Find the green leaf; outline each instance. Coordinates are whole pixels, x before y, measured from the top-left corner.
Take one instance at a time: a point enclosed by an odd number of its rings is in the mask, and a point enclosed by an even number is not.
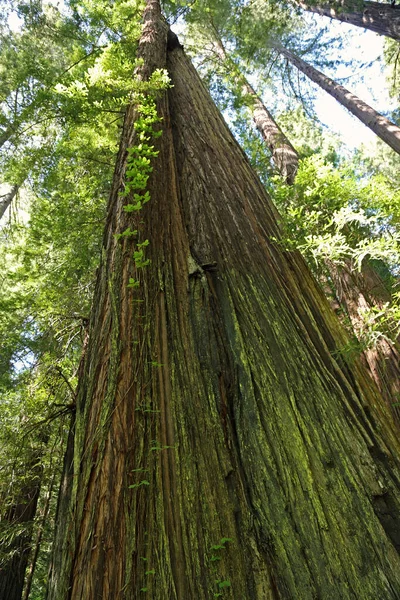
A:
[[[144,485],[149,486],[150,484],[150,482],[146,480],[142,480],[142,481],[136,484],[135,484],[128,486],[130,489],[135,488],[137,488]]]
[[[220,544],[224,545],[224,544],[228,542],[232,542],[233,540],[230,538],[224,538],[226,537],[222,538],[220,541]]]
[[[127,285],[128,288],[138,288],[140,286],[140,282],[139,281],[134,279],[135,278],[129,278],[129,283]]]

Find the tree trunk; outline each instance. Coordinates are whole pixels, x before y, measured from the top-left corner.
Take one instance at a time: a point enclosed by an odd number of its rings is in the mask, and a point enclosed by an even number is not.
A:
[[[296,151],[293,147],[288,139],[281,130],[271,114],[267,109],[258,95],[234,62],[230,59],[220,38],[217,38],[215,45],[215,49],[222,63],[228,64],[232,75],[233,74],[237,77],[244,93],[256,127],[272,154],[273,161],[278,171],[290,186],[293,184],[297,173],[299,159]]]
[[[18,192],[19,186],[15,185],[14,185],[8,193],[3,196],[0,197],[0,220],[4,215],[6,211],[11,204],[12,201]]]
[[[33,555],[31,559],[30,564],[26,578],[25,587],[23,593],[23,600],[29,600],[33,579],[38,559],[44,531],[50,507],[50,503],[53,493],[57,471],[54,471],[46,496],[45,501],[40,519],[40,522],[36,534],[36,539],[34,547]]]
[[[251,100],[251,109],[255,125],[272,154],[273,161],[278,171],[290,186],[293,184],[297,173],[299,159],[296,151],[280,128],[255,91],[249,83],[245,81],[244,86],[244,90]]]
[[[338,101],[393,149],[400,154],[400,128],[387,119],[345,88],[334,81],[282,46],[276,44],[275,49],[285,57],[295,66],[308,77]]]
[[[9,527],[10,537],[1,547],[1,552],[5,554],[5,558],[1,557],[0,564],[0,600],[21,600],[23,590],[25,573],[31,548],[33,520],[35,516],[40,490],[42,467],[38,462],[42,455],[35,452],[33,456],[31,465],[27,465],[32,474],[32,479],[22,487],[18,494],[18,500],[12,504],[2,516],[0,523]],[[22,478],[26,474],[20,474]]]
[[[139,214],[123,212],[124,199],[118,193],[123,184],[127,147],[132,146],[134,109],[127,111],[108,214],[103,255],[96,288],[84,377],[80,382],[76,417],[74,473],[69,505],[59,512],[58,534],[65,542],[51,573],[49,592],[50,600],[113,598],[120,600],[143,597],[155,600],[204,600],[220,596],[244,600],[362,598],[392,599],[400,596],[399,470],[389,448],[398,449],[398,442],[383,413],[376,412],[374,390],[367,384],[357,397],[328,347],[340,331],[299,255],[284,253],[270,240],[279,236],[275,210],[182,50],[176,45],[167,55],[173,87],[157,101],[163,132],[148,188],[152,199]],[[148,72],[165,66],[166,30],[160,23],[157,3],[148,1],[140,52]],[[149,266],[138,268],[130,258],[137,247],[131,236],[115,237],[129,226],[138,230],[139,242],[149,239]],[[140,280],[140,287],[128,287],[129,278]],[[347,376],[358,378],[356,366]]]
[[[366,1],[358,3],[347,0],[333,4],[312,4],[299,0],[295,0],[295,4],[305,10],[324,16],[354,25],[400,41],[400,11],[398,6],[393,6],[388,3],[384,4],[382,3]]]
[[[391,301],[391,295],[386,291],[383,281],[366,259],[363,263],[361,272],[358,272],[350,262],[344,265],[328,265],[334,286],[334,292],[341,308],[343,309],[357,338],[362,337],[363,324],[360,311],[369,310],[374,307],[382,308],[383,304]],[[374,346],[363,351],[362,358],[393,415],[393,419],[400,425],[400,411],[397,404],[400,394],[400,358],[399,345],[381,336]]]

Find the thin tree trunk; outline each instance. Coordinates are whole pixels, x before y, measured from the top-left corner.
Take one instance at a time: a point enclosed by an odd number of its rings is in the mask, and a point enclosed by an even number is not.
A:
[[[246,96],[248,101],[247,103],[251,112],[256,127],[272,154],[272,158],[278,171],[285,179],[289,185],[293,184],[298,168],[298,163],[299,159],[296,151],[293,147],[288,139],[281,130],[271,114],[265,106],[260,98],[245,77],[239,70],[236,64],[231,61],[220,38],[216,40],[215,48],[220,58],[222,63],[227,63],[233,71],[234,74],[238,76],[243,92]]]
[[[204,600],[219,596],[249,600],[356,598],[390,600],[400,595],[399,470],[389,448],[398,449],[398,441],[377,404],[372,385],[365,381],[356,396],[347,379],[362,380],[356,364],[344,375],[332,353],[331,342],[342,334],[299,254],[284,253],[270,241],[280,235],[274,208],[182,50],[171,43],[167,65],[174,86],[157,101],[163,129],[148,189],[152,198],[139,215],[123,211],[124,199],[118,192],[123,186],[127,147],[133,145],[135,110],[127,111],[109,206],[102,263],[97,282],[84,375],[79,386],[76,419],[74,466],[69,505],[59,512],[58,534],[65,543],[50,576],[50,600],[113,598],[120,600],[145,597],[155,600]],[[166,64],[166,30],[161,24],[158,3],[148,1],[139,53],[148,74]],[[137,230],[140,242],[149,239],[147,267],[137,268],[131,258],[137,243],[131,236],[115,237],[129,226]],[[130,277],[140,281],[140,287],[128,287]]]
[[[45,527],[48,515],[56,477],[57,473],[55,472],[51,480],[50,486],[47,493],[39,525],[37,530],[36,539],[33,555],[30,564],[25,584],[25,588],[23,594],[23,600],[28,600],[29,598],[36,566],[42,541],[44,529]]]
[[[7,557],[0,561],[0,600],[21,600],[23,590],[25,573],[31,548],[33,522],[39,497],[42,468],[38,462],[42,456],[35,452],[32,458],[32,463],[26,467],[32,471],[31,481],[24,485],[18,493],[17,499],[2,516],[0,523],[9,527],[10,535],[9,541],[1,546],[1,550]],[[26,476],[23,472],[20,477]]]
[[[11,204],[18,191],[19,187],[18,185],[14,185],[8,193],[0,197],[0,221]]]
[[[295,4],[305,10],[343,22],[369,30],[379,34],[396,40],[400,40],[400,11],[398,6],[394,6],[389,3],[382,3],[366,1],[358,3],[346,0],[337,2],[330,4],[312,4],[299,0],[295,0]]]
[[[400,128],[380,114],[348,90],[331,79],[282,46],[276,44],[275,49],[308,77],[338,101],[393,149],[400,154]]]
[[[244,90],[251,99],[251,108],[254,122],[264,141],[271,151],[274,163],[278,171],[290,186],[293,184],[297,173],[299,159],[296,151],[280,128],[251,85],[246,80],[244,86]]]

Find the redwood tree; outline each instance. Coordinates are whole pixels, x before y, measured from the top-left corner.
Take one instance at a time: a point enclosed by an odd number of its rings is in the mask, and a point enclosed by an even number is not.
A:
[[[260,98],[252,86],[238,67],[230,58],[226,52],[224,45],[215,28],[215,41],[214,48],[222,63],[230,73],[230,77],[235,79],[235,86],[239,85],[242,89],[242,93],[246,99],[246,103],[249,107],[255,125],[265,143],[271,152],[274,164],[278,172],[285,178],[286,182],[290,185],[294,182],[298,168],[299,159],[296,151]]]
[[[283,56],[310,79],[318,85],[339,102],[394,150],[400,154],[400,128],[375,110],[362,100],[348,90],[331,79],[286,48],[278,44],[273,47]]]
[[[30,478],[21,486],[12,502],[3,493],[0,497],[1,505],[8,508],[0,516],[0,529],[2,537],[0,560],[0,597],[4,600],[21,600],[23,590],[25,573],[31,548],[33,521],[36,511],[40,490],[42,468],[40,463],[41,453],[33,450],[26,466]],[[21,479],[25,474],[17,471],[15,475]]]
[[[220,597],[247,599],[284,598],[394,598],[400,594],[399,470],[394,452],[399,446],[371,386],[363,380],[361,370],[338,363],[337,342],[345,342],[334,318],[298,254],[284,253],[274,241],[279,238],[276,212],[173,34],[168,35],[156,0],[147,0],[143,33],[138,51],[144,62],[137,76],[144,82],[156,68],[168,68],[173,86],[157,100],[163,131],[147,188],[152,198],[141,211],[123,208],[141,200],[118,193],[130,188],[132,147],[143,149],[140,112],[131,107],[127,111],[108,211],[103,254],[91,318],[89,343],[77,401],[74,457],[67,464],[65,486],[59,507],[58,535],[48,595],[51,600],[148,597],[157,600]]]
[[[382,3],[369,1],[357,2],[346,0],[328,4],[305,2],[301,0],[295,0],[295,3],[303,9],[324,16],[370,30],[381,35],[392,38],[396,40],[400,40],[400,11],[397,6],[387,3]]]

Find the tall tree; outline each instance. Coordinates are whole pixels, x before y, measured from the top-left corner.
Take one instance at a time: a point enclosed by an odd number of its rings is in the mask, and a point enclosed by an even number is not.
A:
[[[275,45],[276,50],[298,69],[338,101],[393,149],[400,154],[400,128],[376,111],[363,101],[345,88],[334,81],[319,71],[289,50],[281,45]]]
[[[13,200],[17,194],[19,187],[20,186],[15,185],[11,187],[11,188],[7,193],[1,196],[0,197],[0,220],[6,212]]]
[[[360,272],[352,261],[348,260],[343,264],[331,266],[332,281],[335,287],[335,295],[349,320],[357,336],[362,339],[363,333],[363,322],[362,318],[363,312],[380,309],[385,305],[390,306],[391,297],[386,288],[382,279],[373,267],[367,257],[363,262]],[[398,408],[398,402],[400,391],[400,347],[399,340],[392,341],[385,336],[379,336],[378,340],[371,347],[364,350],[362,357],[368,367],[370,373],[376,382],[384,399],[392,411],[397,423],[400,423],[400,412]]]
[[[343,22],[372,31],[379,34],[396,40],[400,40],[400,12],[394,2],[388,3],[383,3],[368,1],[355,2],[351,0],[346,0],[329,4],[305,2],[301,0],[295,0],[295,4],[305,10]]]
[[[223,66],[230,72],[230,77],[234,78],[234,85],[241,87],[241,93],[250,110],[255,125],[271,152],[273,160],[277,170],[284,178],[289,185],[293,183],[297,172],[299,159],[296,151],[275,120],[264,104],[262,100],[236,64],[232,61],[227,53],[223,43],[215,28],[210,24],[211,29],[214,29],[215,35],[215,42],[214,46]]]
[[[144,63],[137,74],[149,94],[152,80],[167,66],[173,86],[156,99],[163,132],[155,150],[150,147],[146,118],[154,114],[149,96],[127,111],[109,206],[102,261],[97,282],[84,375],[78,391],[72,483],[59,508],[59,537],[48,594],[49,599],[150,597],[156,600],[231,596],[244,599],[287,598],[393,598],[400,590],[398,466],[393,452],[398,443],[365,380],[355,395],[346,377],[362,382],[356,366],[340,368],[333,354],[338,327],[298,254],[283,253],[271,240],[280,236],[272,205],[183,52],[176,37],[168,34],[156,0],[147,0],[139,53]]]
[[[2,541],[1,550],[3,554],[0,558],[0,595],[3,600],[20,600],[22,596],[25,573],[31,547],[33,521],[36,511],[40,490],[41,473],[40,456],[37,450],[33,450],[29,458],[26,462],[26,467],[31,475],[18,492],[16,501],[10,503],[10,498],[0,497],[2,506],[8,506],[7,510],[0,517],[0,529]],[[25,474],[17,471],[16,476],[21,479]]]

